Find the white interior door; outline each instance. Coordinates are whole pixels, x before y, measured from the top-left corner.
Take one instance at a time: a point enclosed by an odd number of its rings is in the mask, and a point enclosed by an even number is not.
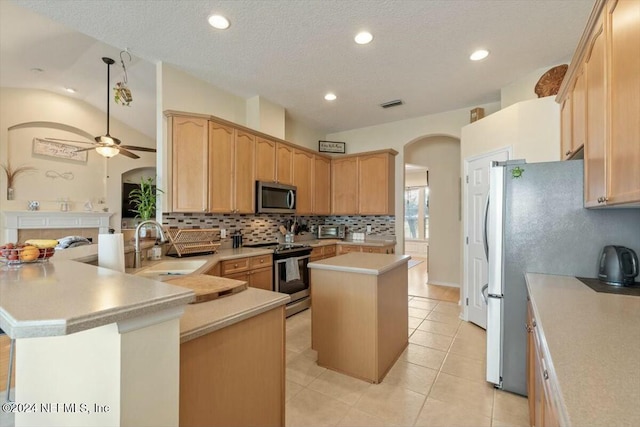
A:
[[[489,191],[489,170],[492,161],[506,161],[509,157],[509,149],[505,149],[480,156],[465,161],[466,173],[465,227],[466,231],[465,270],[465,287],[467,319],[481,327],[486,329],[487,321],[487,305],[482,294],[482,287],[488,283],[487,273],[488,267],[487,257],[485,251],[485,216],[487,205],[487,198]]]

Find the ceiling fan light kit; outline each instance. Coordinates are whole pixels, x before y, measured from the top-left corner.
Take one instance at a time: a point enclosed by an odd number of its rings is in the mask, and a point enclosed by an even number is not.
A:
[[[119,150],[117,147],[113,146],[103,145],[105,146],[100,146],[95,148],[96,152],[97,152],[101,155],[106,158],[110,158],[118,154],[119,154]]]
[[[121,145],[120,139],[113,137],[109,134],[110,120],[110,90],[109,86],[110,82],[110,66],[116,62],[112,59],[104,56],[102,59],[107,66],[107,83],[106,87],[107,103],[107,131],[105,135],[95,137],[95,142],[78,141],[72,140],[52,138],[44,138],[45,140],[54,141],[70,142],[93,145],[88,148],[79,148],[75,150],[76,152],[83,151],[87,151],[95,149],[97,153],[106,158],[110,158],[120,154],[133,159],[137,159],[141,157],[128,150],[134,150],[138,151],[151,152],[155,153],[157,149],[153,148],[127,145]]]

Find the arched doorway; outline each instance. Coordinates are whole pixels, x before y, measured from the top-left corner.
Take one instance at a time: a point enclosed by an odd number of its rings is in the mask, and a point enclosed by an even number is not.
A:
[[[405,252],[420,258],[424,257],[425,269],[424,284],[452,287],[459,289],[461,285],[460,242],[461,229],[460,194],[461,189],[460,140],[454,137],[435,135],[417,139],[406,145],[404,151],[404,163],[415,167],[405,170],[405,247]]]

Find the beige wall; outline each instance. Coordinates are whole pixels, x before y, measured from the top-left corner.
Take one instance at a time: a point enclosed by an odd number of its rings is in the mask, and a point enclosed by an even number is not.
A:
[[[421,172],[409,172],[405,173],[405,187],[420,186],[427,186],[427,181],[426,176],[427,174],[425,170]],[[405,159],[408,164],[413,162],[408,161],[405,153]],[[417,144],[420,141],[416,141]],[[420,163],[421,167],[423,165]]]
[[[42,90],[9,88],[3,87],[0,91],[0,163],[11,162],[12,166],[29,165],[37,168],[36,172],[20,176],[16,181],[16,200],[6,201],[6,181],[4,173],[0,173],[2,210],[26,210],[28,200],[39,200],[42,210],[59,210],[58,198],[67,197],[71,201],[73,210],[83,210],[86,201],[91,201],[95,211],[105,206],[114,214],[110,220],[112,227],[119,229],[120,217],[121,175],[131,169],[156,166],[154,153],[137,152],[141,158],[136,160],[119,155],[108,160],[100,156],[93,150],[88,152],[87,162],[83,163],[49,157],[32,155],[32,141],[34,137],[44,138],[48,137],[84,140],[76,134],[62,130],[63,126],[71,126],[93,135],[103,135],[106,131],[106,114],[93,106],[73,98]],[[122,140],[123,144],[154,147],[156,141],[112,118],[110,124],[110,133]],[[8,131],[9,127],[32,122],[52,122],[44,127],[26,127]],[[103,200],[106,205],[98,205]]]
[[[405,163],[421,165],[427,167],[429,171],[429,252],[428,261],[429,283],[433,284],[460,287],[460,277],[461,263],[459,251],[460,243],[460,215],[460,141],[456,138],[441,136],[435,136],[420,139],[406,146],[404,150]]]
[[[492,103],[436,114],[337,133],[327,134],[326,139],[346,142],[347,153],[354,153],[389,148],[395,149],[399,153],[396,157],[395,196],[396,194],[395,213],[396,217],[395,228],[396,239],[399,244],[396,248],[397,253],[403,253],[404,231],[403,222],[399,220],[404,214],[404,204],[403,200],[404,188],[404,147],[414,141],[429,136],[448,136],[456,138],[460,138],[462,128],[469,123],[470,109],[480,107],[485,109],[485,114],[492,114],[500,108],[499,103]]]
[[[291,118],[289,114],[285,114],[285,140],[298,145],[314,150],[318,151],[318,141],[327,139],[326,137],[326,133],[320,130],[309,127]]]
[[[276,137],[281,139],[285,139],[285,109],[277,104],[271,102],[260,96],[256,96],[251,98],[247,99],[246,104],[247,115],[246,126],[256,130]]]
[[[544,73],[545,73],[550,69],[558,65],[570,63],[570,57],[567,60],[557,64],[537,69],[531,72],[517,81],[501,89],[501,109],[503,109],[519,102],[539,98],[535,92],[535,86]]]
[[[560,160],[560,120],[559,105],[555,102],[554,97],[547,97],[521,102],[513,105],[471,124],[464,126],[461,131],[461,160],[511,146],[514,159],[526,159],[528,163]]]

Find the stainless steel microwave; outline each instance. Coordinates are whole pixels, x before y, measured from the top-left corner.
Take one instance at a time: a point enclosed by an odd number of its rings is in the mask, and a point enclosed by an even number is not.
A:
[[[256,181],[256,213],[296,213],[296,191],[297,187],[288,185],[270,182]]]

